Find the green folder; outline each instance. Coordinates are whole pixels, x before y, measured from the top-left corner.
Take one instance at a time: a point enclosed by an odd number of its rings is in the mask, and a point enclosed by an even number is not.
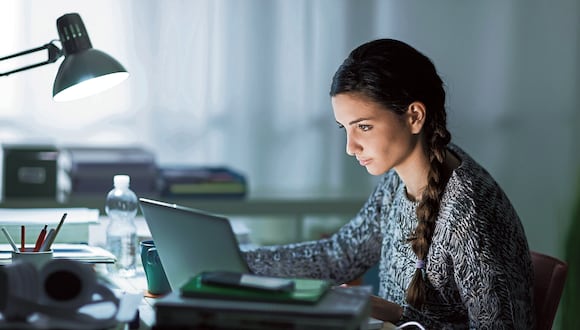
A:
[[[201,279],[201,274],[198,274],[186,282],[180,289],[182,297],[223,299],[270,302],[314,304],[326,293],[331,286],[331,282],[326,280],[299,278],[292,278],[295,284],[293,290],[286,292],[273,292],[255,289],[234,287],[209,284],[203,283]]]

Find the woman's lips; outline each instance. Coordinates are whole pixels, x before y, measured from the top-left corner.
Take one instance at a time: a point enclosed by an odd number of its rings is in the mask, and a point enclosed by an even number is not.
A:
[[[357,158],[358,161],[361,166],[365,166],[369,164],[371,161],[371,159],[359,159]]]

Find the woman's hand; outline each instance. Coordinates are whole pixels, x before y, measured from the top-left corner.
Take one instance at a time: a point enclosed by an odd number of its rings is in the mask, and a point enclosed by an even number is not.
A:
[[[400,320],[402,315],[402,307],[394,303],[376,296],[372,295],[371,298],[371,316],[377,319],[394,323]]]
[[[396,322],[400,320],[402,316],[402,307],[394,303],[371,294],[371,315],[372,317],[383,321],[387,321],[392,323]],[[340,287],[348,287],[349,285],[345,284],[341,284]]]

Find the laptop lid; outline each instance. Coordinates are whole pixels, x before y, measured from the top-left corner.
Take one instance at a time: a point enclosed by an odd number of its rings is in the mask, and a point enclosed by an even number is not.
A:
[[[154,241],[162,264],[172,290],[177,290],[191,277],[202,271],[215,271],[220,270],[240,272],[250,272],[246,262],[242,255],[236,238],[228,219],[224,217],[208,213],[204,211],[150,199],[139,198],[141,209]]]

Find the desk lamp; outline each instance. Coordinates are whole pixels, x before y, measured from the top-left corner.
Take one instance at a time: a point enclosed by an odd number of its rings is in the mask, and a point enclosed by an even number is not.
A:
[[[130,75],[120,63],[106,53],[93,48],[81,17],[76,13],[68,13],[57,19],[57,28],[62,50],[55,45],[54,40],[42,46],[0,58],[0,61],[6,60],[46,49],[48,53],[48,60],[9,71],[0,74],[0,76],[4,76],[56,62],[63,54],[65,58],[60,66],[53,85],[53,98],[56,102],[73,100],[92,95],[113,87],[126,79]]]

